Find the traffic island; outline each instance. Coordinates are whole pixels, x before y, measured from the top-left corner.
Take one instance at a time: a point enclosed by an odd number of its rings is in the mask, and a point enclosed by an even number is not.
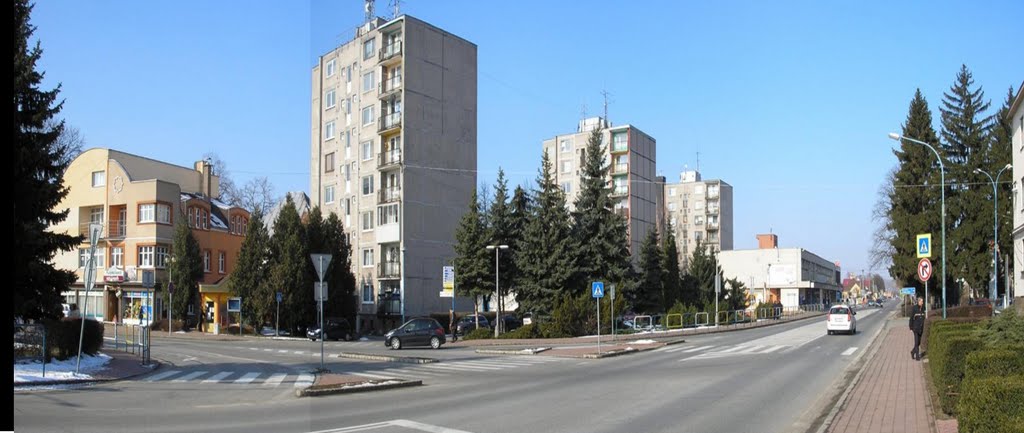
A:
[[[475,350],[476,353],[485,354],[508,355],[535,355],[539,353],[551,350],[551,347],[537,347],[533,348],[524,348],[518,349],[514,348],[498,349],[479,349]]]
[[[313,384],[309,387],[296,389],[296,397],[313,397],[327,395],[355,393],[385,390],[423,385],[421,380],[385,379],[370,379],[361,376],[325,373],[326,374],[318,374]]]
[[[574,346],[555,348],[545,352],[544,356],[548,356],[591,359],[600,359],[624,355],[657,349],[666,346],[666,343],[658,342],[651,340],[641,340],[630,342],[606,345],[602,345],[599,350],[598,346]]]
[[[404,363],[419,364],[435,363],[438,359],[419,357],[408,357],[385,355],[348,352],[339,352],[341,353],[330,354],[326,357],[335,358],[345,358],[366,360]]]

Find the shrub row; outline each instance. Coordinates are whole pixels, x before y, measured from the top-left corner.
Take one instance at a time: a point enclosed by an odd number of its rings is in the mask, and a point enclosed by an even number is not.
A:
[[[930,368],[933,382],[939,394],[941,410],[948,414],[955,414],[957,401],[964,374],[964,366],[967,355],[983,348],[984,344],[978,333],[979,324],[969,324],[944,323],[935,325],[930,329],[928,355]]]
[[[67,318],[60,320],[53,320],[44,322],[47,334],[47,345],[46,362],[50,362],[54,358],[62,361],[78,354],[79,338],[82,334],[82,352],[91,355],[97,354],[102,347],[103,343],[104,327],[101,323],[93,319],[85,319],[84,333],[82,333],[82,318]]]
[[[943,330],[966,329],[976,329],[980,324],[983,319],[978,317],[962,317],[943,319],[939,316],[932,316],[926,319],[924,328],[923,337],[921,344],[921,352],[926,354],[929,350],[929,341],[933,339],[933,335],[941,328]]]
[[[958,429],[959,433],[1024,433],[1024,398],[1024,373],[1012,376],[999,376],[970,379],[964,382],[963,391],[959,402]]]

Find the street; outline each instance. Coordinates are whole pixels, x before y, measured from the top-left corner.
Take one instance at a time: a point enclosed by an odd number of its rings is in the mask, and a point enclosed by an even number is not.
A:
[[[424,364],[366,361],[328,356],[338,352],[390,353],[381,342],[327,342],[325,363],[331,371],[381,378],[392,377],[423,380],[424,386],[369,393],[296,399],[294,389],[312,382],[311,370],[319,366],[319,343],[299,340],[193,341],[174,339],[155,339],[153,356],[168,362],[153,374],[129,380],[66,390],[15,392],[14,418],[17,431],[249,432],[390,431],[612,432],[627,431],[662,432],[774,432],[807,431],[845,384],[834,384],[851,362],[868,349],[868,343],[895,305],[882,309],[860,309],[857,334],[827,336],[822,317],[762,328],[689,337],[686,342],[632,355],[603,359],[558,358],[539,355],[482,355],[467,347],[402,350],[401,355],[439,358],[440,363]]]

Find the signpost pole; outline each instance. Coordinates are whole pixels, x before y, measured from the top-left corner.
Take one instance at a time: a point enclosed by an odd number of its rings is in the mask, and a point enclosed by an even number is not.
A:
[[[610,305],[611,315],[610,319],[611,323],[611,331],[613,339],[613,344],[616,339],[615,324],[614,306],[615,298],[615,285],[610,285],[610,293],[611,301]]]
[[[80,365],[84,334],[84,324],[87,316],[89,300],[89,293],[94,285],[95,275],[95,259],[96,245],[102,229],[102,225],[94,223],[90,225],[90,244],[89,257],[86,265],[85,280],[85,301],[82,312],[79,318],[80,322],[80,335],[78,353],[76,364],[76,375],[80,370]]]
[[[275,317],[275,336],[280,336],[279,329],[279,314],[281,298],[281,292],[277,292],[276,297],[277,305]]]
[[[597,332],[598,350],[599,356],[601,353],[601,341],[600,336],[601,338],[600,329],[600,298],[595,298],[597,306]]]
[[[324,341],[326,337],[326,331],[324,325],[324,318],[323,303],[327,295],[327,288],[324,282],[324,275],[326,268],[330,263],[333,256],[329,254],[312,254],[311,259],[316,269],[319,279],[319,283],[314,286],[315,301],[317,301],[318,307],[318,316],[320,324],[320,338],[321,342],[320,367],[320,371],[325,371],[324,360]]]

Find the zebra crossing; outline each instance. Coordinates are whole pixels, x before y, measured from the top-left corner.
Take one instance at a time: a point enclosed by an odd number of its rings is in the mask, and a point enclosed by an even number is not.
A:
[[[686,356],[678,361],[722,358],[724,357],[780,353],[784,353],[796,347],[792,345],[777,344],[773,345],[753,344],[749,344],[727,345],[723,346],[709,345],[691,346],[685,345],[667,346],[654,350],[653,352],[684,355]]]
[[[566,361],[568,359],[542,356],[504,357],[421,364],[411,364],[406,366],[367,370],[342,372],[342,374],[348,374],[376,379],[426,379],[443,377],[453,375],[464,375],[468,373],[494,373],[499,371],[523,368]]]
[[[142,382],[153,383],[159,382],[182,383],[253,385],[260,385],[266,387],[277,387],[286,383],[292,384],[296,388],[311,386],[314,380],[314,375],[301,373],[276,373],[245,371],[221,371],[217,372],[207,371],[193,371],[172,369],[154,374],[141,379]]]

